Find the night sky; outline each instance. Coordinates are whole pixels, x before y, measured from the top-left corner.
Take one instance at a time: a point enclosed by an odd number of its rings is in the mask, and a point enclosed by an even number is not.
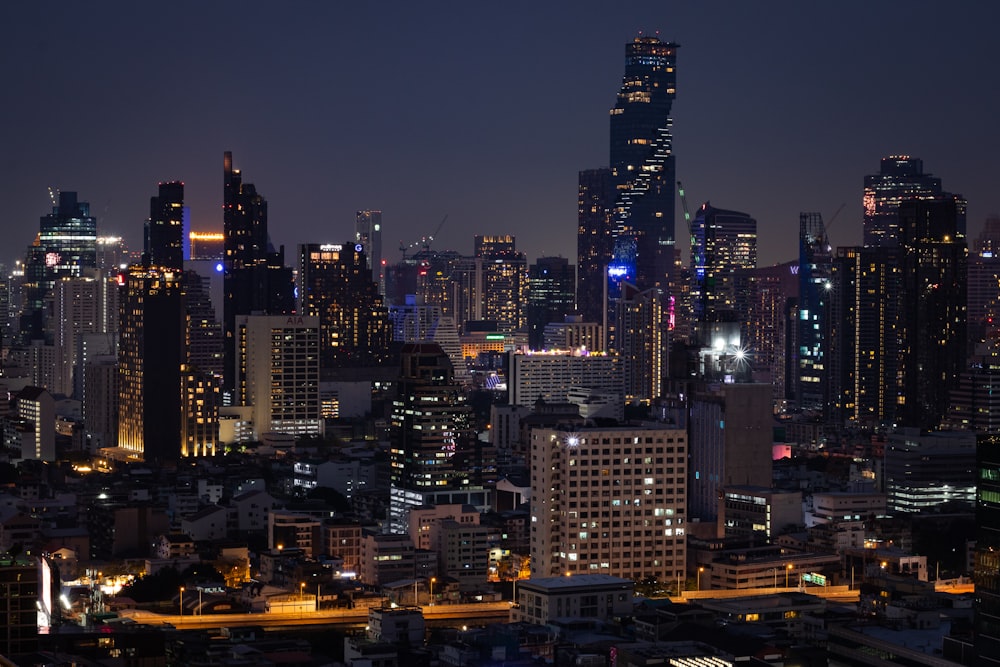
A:
[[[799,211],[819,211],[828,217],[847,204],[829,231],[834,246],[860,243],[862,181],[888,153],[914,155],[952,191],[968,197],[970,232],[975,234],[986,216],[1000,212],[1000,76],[996,33],[1000,20],[1000,2],[627,2],[590,0],[558,2],[36,2],[18,0],[0,3],[0,79],[3,251],[0,262],[22,257],[49,205],[48,186],[77,191],[98,218],[99,234],[122,234],[133,249],[141,248],[141,229],[159,180],[184,180],[194,228],[221,231],[222,156],[231,149],[235,164],[269,201],[271,238],[293,258],[296,243],[348,241],[357,208],[382,209],[385,255],[398,261],[398,244],[430,233],[449,215],[434,247],[471,254],[474,234],[512,233],[531,261],[544,254],[576,258],[576,172],[608,163],[608,118],[624,69],[624,44],[642,32],[680,43],[674,125],[677,170],[694,208],[707,199],[718,207],[745,211],[758,218],[761,265],[795,258]],[[678,203],[678,239],[685,237]]]

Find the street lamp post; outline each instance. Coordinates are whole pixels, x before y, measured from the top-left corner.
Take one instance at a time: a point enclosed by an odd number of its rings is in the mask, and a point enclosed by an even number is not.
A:
[[[304,600],[304,592],[305,582],[301,582],[300,585],[300,601]]]
[[[201,586],[199,586],[198,589],[198,597],[199,595],[198,602],[198,616],[202,615],[202,596],[203,590]]]
[[[179,604],[179,615],[183,616],[183,594],[185,590],[185,589],[182,585],[179,590],[180,595]]]
[[[321,582],[317,582],[317,591],[315,607],[315,611],[318,612],[320,609],[320,598]]]
[[[436,577],[432,576],[429,581],[430,587],[430,596],[429,605],[434,605],[434,601],[433,586],[436,581]]]
[[[787,589],[789,585],[789,574],[790,572],[793,568],[793,564],[788,564],[785,571],[785,588]]]
[[[701,575],[705,568],[701,565],[698,569],[697,574],[697,579],[696,590],[700,591],[700,579]]]

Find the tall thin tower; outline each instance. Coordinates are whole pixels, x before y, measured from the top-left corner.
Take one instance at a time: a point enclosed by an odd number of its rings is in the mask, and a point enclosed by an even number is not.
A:
[[[631,280],[642,290],[653,288],[667,290],[674,254],[674,218],[676,169],[672,146],[672,103],[676,93],[676,43],[662,41],[657,37],[639,36],[626,45],[624,78],[615,105],[610,114],[610,165],[616,193],[613,220],[615,243],[615,263],[626,266]]]

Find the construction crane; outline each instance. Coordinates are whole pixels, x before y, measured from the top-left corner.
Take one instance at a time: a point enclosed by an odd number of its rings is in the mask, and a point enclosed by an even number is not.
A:
[[[841,204],[835,212],[826,223],[824,227],[824,237],[828,240],[828,231],[837,217],[839,215],[846,205],[846,202]]]
[[[446,214],[438,224],[433,233],[429,235],[421,237],[419,240],[408,243],[401,241],[399,249],[402,253],[404,261],[406,258],[407,252],[419,245],[425,251],[429,250],[431,244],[440,231],[450,214]]]
[[[48,188],[48,192],[51,202],[53,206],[58,206],[58,200],[60,192],[59,188],[54,188],[50,186]]]

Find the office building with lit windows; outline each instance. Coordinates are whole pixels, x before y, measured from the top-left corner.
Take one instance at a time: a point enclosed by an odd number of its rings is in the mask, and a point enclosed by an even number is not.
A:
[[[533,349],[543,349],[545,327],[553,322],[562,322],[575,311],[575,267],[564,257],[541,257],[528,268],[527,306],[526,315],[529,344]]]
[[[96,218],[90,215],[89,203],[77,200],[77,192],[58,192],[58,203],[54,205],[50,214],[41,217],[37,240],[28,250],[24,264],[23,287],[23,304],[20,320],[20,329],[23,342],[45,339],[51,342],[51,335],[46,338],[45,299],[50,296],[56,281],[64,277],[72,278],[82,276],[85,269],[96,267],[96,253],[97,243]]]
[[[300,310],[305,315],[318,318],[320,329],[320,362],[323,369],[372,366],[385,362],[390,358],[391,325],[377,284],[372,279],[364,246],[359,243],[342,244],[304,244],[299,246],[299,263],[298,286]]]
[[[150,197],[150,216],[145,227],[144,250],[147,262],[152,265],[177,269],[183,268],[184,183],[178,181],[159,183],[158,196]]]
[[[182,413],[181,368],[185,360],[185,320],[182,273],[136,264],[120,275],[121,290],[121,322],[119,331],[118,368],[118,452],[107,451],[108,455],[118,458],[151,462],[176,461],[181,455],[181,419]]]
[[[864,212],[863,245],[869,247],[894,247],[899,245],[900,235],[898,208],[901,201],[938,196],[942,191],[941,179],[924,173],[922,159],[902,155],[882,157],[879,174],[865,175],[863,200]]]
[[[667,583],[685,576],[687,512],[687,436],[685,430],[650,424],[606,428],[582,426],[532,429],[531,433],[530,462],[532,484],[530,542],[532,579],[567,574],[601,574],[636,580],[653,577]]]
[[[615,239],[615,264],[629,266],[629,280],[643,290],[655,288],[667,293],[674,259],[674,231],[676,169],[672,143],[672,103],[676,94],[676,62],[677,44],[663,41],[654,36],[639,36],[625,46],[625,70],[614,108],[610,111],[610,164],[615,193],[612,222]]]
[[[612,220],[615,189],[609,168],[579,171],[578,194],[577,271],[576,299],[578,311],[586,321],[604,323],[606,302],[607,267],[611,263],[614,244]]]
[[[716,208],[705,202],[696,213],[692,225],[691,269],[694,277],[691,294],[694,320],[700,322],[715,321],[717,312],[739,312],[740,306],[744,306],[742,295],[737,293],[735,277],[738,271],[757,268],[757,224],[755,219],[745,213]]]
[[[461,384],[456,379],[450,359],[436,342],[405,343],[402,349],[400,372],[390,418],[390,475],[391,491],[390,530],[395,533],[408,531],[408,509],[427,503],[431,494],[478,487],[483,481],[483,447],[478,443],[472,428],[472,412]],[[469,500],[458,499],[462,504]]]
[[[797,362],[794,399],[799,409],[818,413],[825,416],[829,407],[829,353],[828,349],[829,301],[831,288],[832,256],[826,233],[826,227],[820,213],[800,213],[799,246],[799,296],[797,330]]]
[[[238,372],[239,404],[252,407],[252,420],[256,436],[271,432],[287,433],[294,435],[321,435],[323,431],[319,394],[320,365],[319,354],[320,325],[318,316],[249,315],[240,317],[236,320],[240,355]]]
[[[474,255],[477,281],[481,289],[480,295],[481,309],[478,318],[468,318],[496,321],[500,332],[510,333],[524,328],[526,323],[525,316],[526,294],[528,285],[527,276],[527,260],[524,253],[516,249],[515,237],[508,235],[498,236],[476,236],[474,240]]]

